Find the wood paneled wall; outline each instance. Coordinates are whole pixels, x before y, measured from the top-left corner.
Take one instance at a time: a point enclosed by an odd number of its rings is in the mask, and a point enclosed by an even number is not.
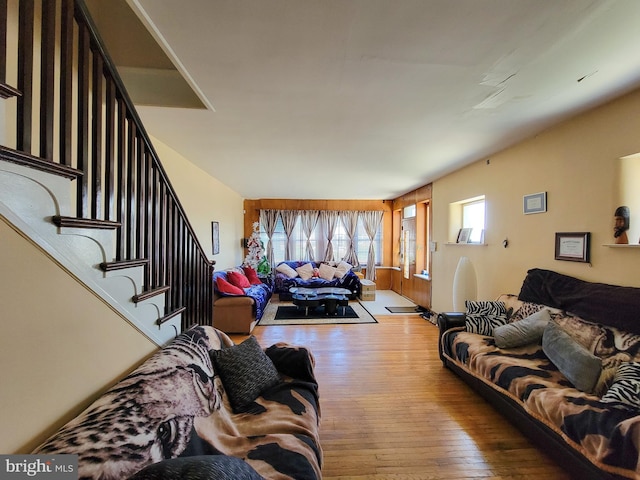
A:
[[[393,225],[394,229],[392,250],[399,253],[400,231],[402,220],[402,209],[411,205],[417,205],[418,215],[416,219],[416,244],[418,248],[416,257],[424,257],[424,248],[428,248],[425,236],[426,230],[424,208],[432,199],[432,185],[428,184],[393,200],[392,204],[393,214]],[[400,256],[395,254],[393,266],[400,268],[391,270],[391,289],[400,294],[410,299],[415,303],[426,308],[431,308],[431,280],[415,277],[414,270],[410,272],[409,278],[404,278],[400,263]],[[419,270],[431,267],[422,265],[418,261],[417,266]]]
[[[432,196],[432,184],[428,184],[405,194],[404,195],[393,200],[392,205],[393,210],[400,210],[405,207],[414,204],[431,200]]]
[[[391,265],[392,245],[391,241],[393,237],[392,232],[392,226],[391,222],[392,218],[391,212],[392,202],[387,200],[324,200],[261,199],[257,200],[244,200],[244,234],[246,239],[252,234],[252,226],[254,222],[259,221],[259,210],[264,209],[287,210],[330,210],[383,211],[383,263],[386,265]]]

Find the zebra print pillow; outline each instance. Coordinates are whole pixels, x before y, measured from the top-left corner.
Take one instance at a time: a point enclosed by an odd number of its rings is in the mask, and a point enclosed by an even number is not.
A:
[[[640,408],[640,363],[636,362],[626,362],[620,364],[616,372],[613,383],[609,389],[601,399],[604,402],[620,402],[636,408]]]
[[[493,329],[507,323],[507,314],[506,307],[504,302],[490,301],[466,301],[465,304],[467,310],[465,322],[467,331],[473,333],[489,336],[493,336]]]

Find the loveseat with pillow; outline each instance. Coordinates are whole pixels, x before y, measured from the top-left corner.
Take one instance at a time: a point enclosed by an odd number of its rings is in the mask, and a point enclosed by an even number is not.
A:
[[[275,269],[274,288],[274,293],[278,293],[280,300],[291,300],[290,288],[295,287],[314,288],[331,287],[344,288],[351,291],[350,299],[355,299],[360,293],[361,287],[360,278],[352,271],[353,267],[349,263],[342,261],[335,265],[324,262],[294,261],[285,261],[278,264]]]
[[[242,266],[222,271],[214,271],[213,276],[214,295],[213,300],[213,325],[218,329],[228,333],[250,333],[261,318],[268,303],[273,293],[273,286],[268,282],[263,282],[252,267]]]
[[[533,269],[528,272],[518,295],[503,295],[495,301],[466,302],[467,312],[441,313],[438,317],[440,355],[444,365],[451,369],[495,406],[546,452],[557,460],[576,479],[640,478],[640,288],[627,287],[588,282],[544,269]]]
[[[194,327],[180,335],[107,391],[35,450],[34,454],[78,454],[78,478],[101,480],[235,479],[316,480],[321,478],[322,453],[318,435],[320,412],[313,357],[307,349],[279,343],[263,350],[253,336],[236,345],[222,332],[211,327]]]

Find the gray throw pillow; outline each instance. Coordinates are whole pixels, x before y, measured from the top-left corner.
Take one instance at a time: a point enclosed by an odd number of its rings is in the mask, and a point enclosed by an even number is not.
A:
[[[543,352],[565,377],[579,390],[589,393],[593,393],[602,370],[602,362],[600,358],[592,354],[556,323],[551,320],[544,331],[542,341]]]
[[[182,457],[169,459],[149,465],[132,476],[128,480],[264,480],[249,464],[239,458],[223,455],[202,455],[204,456]]]
[[[539,342],[542,338],[545,329],[551,318],[548,309],[543,309],[523,319],[497,327],[493,331],[495,342],[499,348],[513,348]]]
[[[265,390],[280,382],[280,376],[272,361],[263,351],[255,337],[251,336],[240,344],[218,350],[212,350],[211,354],[216,370],[220,375],[224,388],[228,395],[234,410],[239,411],[251,403]]]

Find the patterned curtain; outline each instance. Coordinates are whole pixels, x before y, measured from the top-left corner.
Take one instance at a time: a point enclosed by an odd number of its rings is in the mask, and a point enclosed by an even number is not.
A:
[[[273,258],[274,256],[274,251],[272,242],[272,238],[274,234],[276,227],[278,217],[279,213],[277,210],[260,210],[260,221],[267,235],[268,239],[266,253],[269,264],[273,269],[274,265],[275,267]]]
[[[319,211],[314,210],[301,211],[301,220],[304,233],[307,238],[306,243],[306,249],[305,256],[304,260],[314,261],[314,253],[313,246],[311,242],[311,236],[318,222],[319,215]]]
[[[332,241],[338,221],[339,215],[337,211],[320,211],[320,221],[322,228],[326,235],[327,244],[323,258],[323,261],[328,262],[334,262],[334,254]]]
[[[288,210],[281,210],[280,213],[282,219],[286,237],[287,239],[285,251],[285,261],[294,260],[299,260],[294,258],[294,246],[292,236],[293,230],[294,230],[299,213],[298,211]]]
[[[355,267],[359,266],[359,262],[355,248],[355,244],[357,229],[358,211],[340,211],[340,217],[341,221],[346,231],[349,240],[349,244],[346,255],[342,259]]]
[[[362,220],[365,230],[370,241],[368,253],[368,257],[365,278],[369,280],[375,280],[375,256],[374,239],[382,219],[383,213],[382,211],[365,211],[360,213],[360,217]]]

